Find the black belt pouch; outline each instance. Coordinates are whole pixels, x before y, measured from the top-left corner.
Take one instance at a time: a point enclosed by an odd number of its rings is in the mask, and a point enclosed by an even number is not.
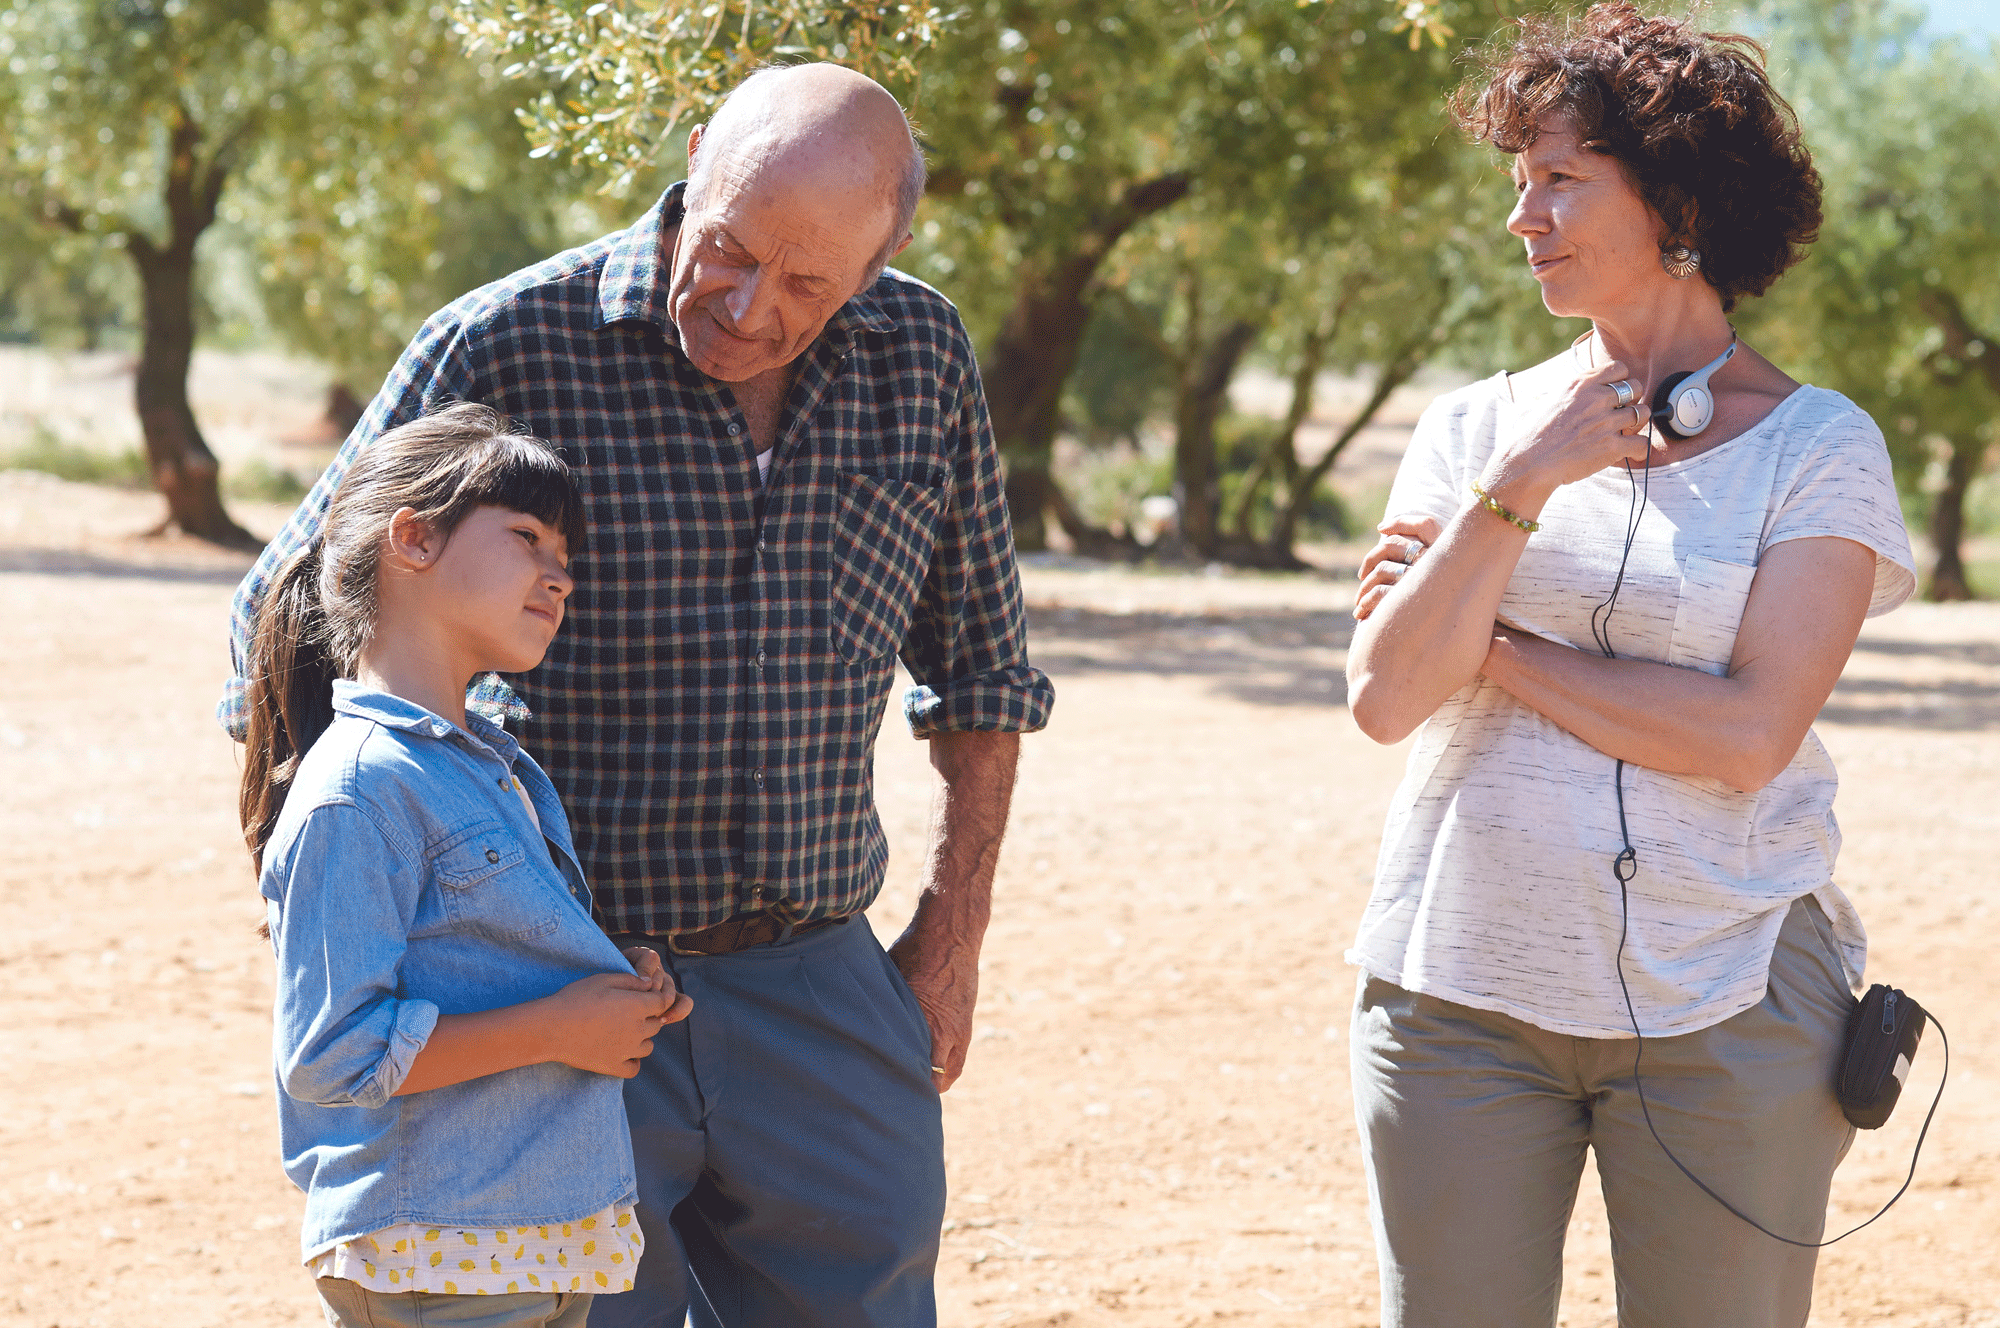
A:
[[[1900,990],[1878,983],[1870,988],[1851,1014],[1846,1029],[1844,1050],[1836,1082],[1836,1095],[1847,1119],[1859,1129],[1876,1129],[1885,1124],[1894,1109],[1916,1053],[1927,1018],[1921,1006]]]

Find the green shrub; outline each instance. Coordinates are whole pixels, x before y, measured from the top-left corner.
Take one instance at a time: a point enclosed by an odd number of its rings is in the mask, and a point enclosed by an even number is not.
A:
[[[47,474],[69,481],[143,490],[151,487],[150,471],[142,452],[132,447],[119,451],[108,451],[66,441],[44,425],[37,424],[30,441],[11,448],[0,448],[0,470],[29,470]]]
[[[262,457],[254,457],[247,460],[223,466],[220,483],[225,496],[246,501],[278,503],[297,503],[310,488],[311,480],[300,476],[288,468],[273,465]]]

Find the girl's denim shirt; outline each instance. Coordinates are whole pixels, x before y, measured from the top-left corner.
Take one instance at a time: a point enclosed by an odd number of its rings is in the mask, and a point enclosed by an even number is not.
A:
[[[274,1048],[285,1171],[307,1195],[301,1256],[391,1225],[528,1226],[576,1219],[635,1196],[634,1172],[621,1080],[547,1062],[399,1098],[394,1095],[442,1014],[479,1012],[541,998],[584,976],[632,969],[595,922],[562,807],[548,777],[502,728],[471,714],[462,729],[411,702],[343,680],[334,684],[334,722],[303,759],[265,854],[261,883],[277,957]],[[541,820],[539,832],[510,782],[518,776]]]

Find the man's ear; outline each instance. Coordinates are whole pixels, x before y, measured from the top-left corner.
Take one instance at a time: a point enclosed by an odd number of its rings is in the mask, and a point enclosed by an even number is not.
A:
[[[421,519],[414,509],[406,506],[398,509],[392,516],[384,544],[385,559],[390,565],[406,571],[423,571],[434,565],[442,550],[443,540],[432,526]]]
[[[914,236],[913,232],[906,232],[901,240],[890,253],[889,258],[892,260],[903,252],[913,242]]]
[[[704,134],[706,126],[703,124],[694,126],[690,131],[687,142],[687,155],[690,171],[691,171],[699,144]]]

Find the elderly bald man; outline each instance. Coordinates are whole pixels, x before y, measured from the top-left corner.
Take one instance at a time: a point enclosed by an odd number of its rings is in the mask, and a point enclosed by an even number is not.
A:
[[[1046,677],[1028,663],[1016,566],[980,380],[963,325],[945,298],[885,264],[909,242],[924,162],[896,101],[869,79],[828,65],[756,73],[689,140],[689,172],[637,224],[466,295],[426,323],[329,469],[245,582],[234,607],[238,661],[258,598],[284,560],[314,538],[331,492],[352,458],[386,430],[447,399],[487,402],[561,448],[577,470],[591,525],[565,627],[533,673],[479,682],[470,699],[539,755],[565,799],[585,875],[534,927],[602,926],[621,943],[652,947],[696,1005],[688,1021],[663,1029],[628,1094],[645,1252],[632,1293],[598,1297],[593,1325],[744,1325],[917,1325],[935,1322],[932,1276],[944,1202],[940,1098],[965,1064],[992,876],[1007,816],[1020,733],[1044,726],[1054,699]],[[922,896],[909,928],[885,954],[861,914],[880,890],[888,852],[872,799],[871,760],[899,653],[915,681],[902,706],[941,783]],[[240,679],[224,698],[223,719],[241,736]]]

